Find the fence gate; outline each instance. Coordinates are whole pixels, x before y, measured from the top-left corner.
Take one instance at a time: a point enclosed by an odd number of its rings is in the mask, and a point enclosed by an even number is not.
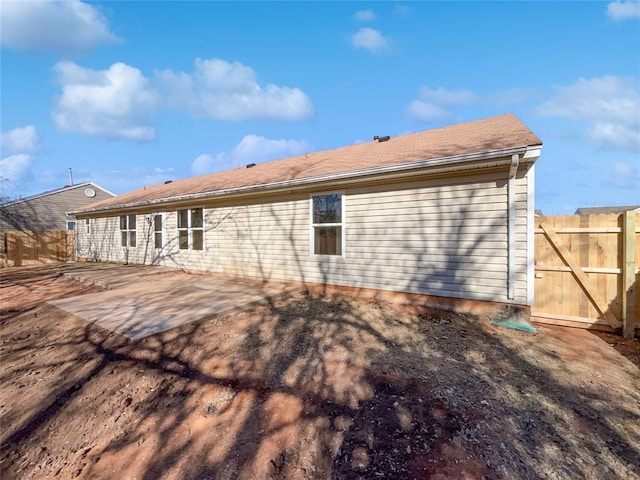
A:
[[[535,297],[531,319],[541,323],[608,330],[621,328],[626,337],[633,337],[635,331],[640,325],[640,288],[639,284],[640,260],[640,214],[628,212],[623,214],[575,215],[536,218],[535,243]]]

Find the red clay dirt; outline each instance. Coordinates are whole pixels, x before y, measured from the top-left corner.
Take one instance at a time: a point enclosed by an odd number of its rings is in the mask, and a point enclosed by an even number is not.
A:
[[[500,328],[481,318],[426,309],[419,311],[385,302],[336,296],[322,298],[298,293],[247,309],[133,342],[48,305],[45,300],[96,291],[61,276],[64,266],[6,269],[1,272],[0,349],[2,389],[0,395],[0,471],[2,478],[236,479],[290,478],[294,479],[599,478],[640,478],[640,368],[616,350],[615,338],[602,338],[581,330],[541,327],[536,335]],[[637,352],[637,341],[624,344],[627,352]]]

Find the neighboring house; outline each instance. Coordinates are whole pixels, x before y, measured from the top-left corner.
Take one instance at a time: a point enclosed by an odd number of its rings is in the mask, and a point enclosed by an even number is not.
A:
[[[80,209],[90,204],[116,196],[107,190],[91,182],[87,182],[75,185],[67,186],[9,202],[0,205],[0,230],[4,231],[11,230],[40,232],[62,230],[75,230],[76,222],[74,217],[68,215],[67,212]]]
[[[576,215],[583,215],[606,214],[616,214],[623,213],[627,211],[631,211],[640,212],[640,205],[632,205],[628,206],[618,206],[598,207],[578,208],[575,212]]]
[[[78,256],[96,260],[163,265],[256,277],[447,297],[446,301],[464,299],[526,305],[533,303],[534,163],[540,154],[542,142],[514,115],[503,116],[391,138],[381,137],[374,141],[147,187],[95,204],[75,212],[80,222],[89,221],[89,230],[78,229]]]

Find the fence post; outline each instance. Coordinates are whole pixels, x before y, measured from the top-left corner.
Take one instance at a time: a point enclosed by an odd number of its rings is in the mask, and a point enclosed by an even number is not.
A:
[[[636,213],[631,210],[624,212],[622,233],[623,237],[622,274],[622,305],[623,327],[623,334],[625,338],[633,339],[635,334],[635,301],[634,288],[640,287],[634,286],[635,278],[635,245]]]
[[[14,252],[14,266],[22,266],[23,255],[24,245],[23,240],[20,235],[14,234],[13,238],[14,238],[15,251]]]

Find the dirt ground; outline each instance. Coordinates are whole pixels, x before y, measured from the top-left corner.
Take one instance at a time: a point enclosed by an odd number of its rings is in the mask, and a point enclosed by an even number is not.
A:
[[[640,478],[640,345],[634,341],[572,329],[540,327],[535,335],[495,326],[481,318],[432,310],[417,311],[384,302],[337,297],[319,298],[297,293],[278,301],[132,342],[46,304],[45,300],[96,291],[60,276],[64,266],[2,269],[0,324],[0,474],[3,479],[51,478],[186,479],[380,479]]]

